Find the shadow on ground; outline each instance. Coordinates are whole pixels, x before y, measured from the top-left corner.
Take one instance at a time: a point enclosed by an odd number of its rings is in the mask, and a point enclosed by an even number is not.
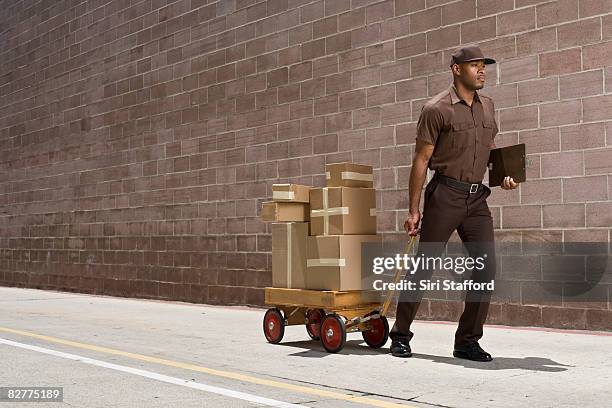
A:
[[[455,358],[450,356],[443,356],[414,353],[412,359],[430,360],[434,363],[451,365],[483,370],[499,370],[518,369],[530,371],[555,372],[562,372],[573,366],[560,363],[548,358],[540,357],[529,357],[515,358],[511,357],[495,356],[493,361],[484,363]],[[295,357],[318,358],[329,356],[329,355],[318,341],[295,341],[291,342],[282,342],[276,346],[292,347],[304,349],[308,349],[289,355]],[[369,347],[361,340],[349,340],[339,354],[344,355],[374,355],[389,356],[389,351],[387,346],[379,349],[373,349]],[[411,358],[403,359],[398,358],[397,361],[409,361]]]

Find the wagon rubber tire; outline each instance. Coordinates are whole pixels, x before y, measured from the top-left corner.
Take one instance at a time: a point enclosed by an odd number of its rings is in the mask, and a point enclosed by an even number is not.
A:
[[[373,348],[379,348],[385,345],[388,340],[389,336],[389,325],[387,320],[385,316],[381,316],[378,318],[372,319],[368,321],[371,328],[367,330],[362,331],[362,335],[364,340],[369,347]],[[380,313],[376,311],[368,314],[366,317],[375,314]]]
[[[311,339],[316,340],[320,340],[320,329],[322,320],[325,316],[325,312],[321,309],[312,309],[307,312],[306,317],[306,330]]]
[[[323,348],[330,353],[336,353],[343,349],[346,342],[346,329],[344,321],[341,317],[336,314],[329,314],[324,317],[321,323],[320,337]]]
[[[268,342],[274,344],[278,344],[282,339],[284,335],[284,330],[285,326],[284,322],[284,318],[279,310],[275,308],[266,311],[263,321],[263,328],[264,334]]]

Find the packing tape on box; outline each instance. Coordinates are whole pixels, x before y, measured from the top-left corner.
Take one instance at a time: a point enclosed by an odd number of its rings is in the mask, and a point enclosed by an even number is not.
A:
[[[373,174],[366,174],[354,172],[347,171],[343,171],[342,173],[341,171],[341,178],[344,180],[348,180],[367,181],[373,181]]]
[[[373,174],[366,174],[354,172],[346,171],[342,172],[341,173],[341,179],[346,180],[369,181],[373,181]],[[326,179],[329,180],[331,179],[331,172],[327,171],[326,174]]]
[[[343,258],[320,258],[316,259],[307,259],[307,267],[330,267],[328,266],[337,267],[342,267],[346,266],[346,260]]]
[[[273,199],[276,200],[293,200],[295,197],[295,193],[292,191],[273,191]]]
[[[292,277],[292,242],[291,223],[286,223],[287,245],[287,288],[292,288],[291,275]]]
[[[324,229],[324,235],[329,235],[329,216],[338,215],[349,215],[349,207],[338,207],[328,208],[328,188],[322,188],[323,198],[323,209],[315,210],[311,210],[310,217],[323,217]]]

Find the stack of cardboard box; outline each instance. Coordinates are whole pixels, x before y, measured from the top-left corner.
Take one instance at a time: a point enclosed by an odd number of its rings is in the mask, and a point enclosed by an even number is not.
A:
[[[365,284],[370,276],[362,276],[362,242],[380,243],[380,237],[376,235],[376,198],[373,182],[372,167],[348,163],[326,164],[327,188],[314,188],[293,184],[273,184],[273,201],[263,203],[262,214],[264,221],[273,221],[272,228],[272,264],[273,286],[317,290],[353,290],[372,289]]]

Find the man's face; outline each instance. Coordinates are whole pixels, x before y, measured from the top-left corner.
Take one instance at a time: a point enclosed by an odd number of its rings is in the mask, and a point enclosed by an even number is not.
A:
[[[470,61],[459,64],[454,64],[458,67],[453,66],[454,74],[465,87],[472,90],[478,90],[484,88],[485,78],[485,65],[484,60],[478,60],[474,61]]]

